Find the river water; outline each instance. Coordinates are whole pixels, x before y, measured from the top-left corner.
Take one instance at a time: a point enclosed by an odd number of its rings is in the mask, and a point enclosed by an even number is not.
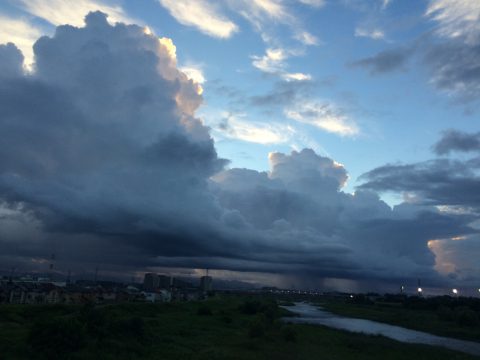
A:
[[[295,306],[289,306],[284,308],[300,316],[284,318],[285,322],[295,323],[321,325],[337,329],[374,335],[380,335],[402,342],[423,344],[435,346],[439,346],[473,355],[480,356],[480,343],[437,336],[427,333],[408,329],[383,323],[361,319],[343,317],[326,311],[316,306],[306,303],[296,303]]]

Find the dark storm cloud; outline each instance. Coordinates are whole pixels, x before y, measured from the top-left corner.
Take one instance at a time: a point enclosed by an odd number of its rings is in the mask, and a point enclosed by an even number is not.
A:
[[[51,232],[89,233],[128,242],[133,238],[140,249],[151,246],[153,233],[164,239],[155,251],[172,252],[173,245],[194,251],[205,241],[190,241],[195,231],[179,230],[216,217],[220,211],[208,190],[208,178],[222,168],[226,162],[218,157],[207,129],[192,114],[202,100],[195,85],[176,69],[176,61],[168,42],[145,34],[140,26],[108,25],[103,14],[94,13],[86,17],[86,28],[58,27],[53,38],[42,37],[35,45],[36,66],[34,74],[11,76],[0,81],[0,165],[0,195],[6,202],[22,204],[27,209],[34,212],[44,228]],[[12,59],[3,57],[0,68],[8,70],[12,67]],[[21,69],[21,58],[17,56],[17,61]]]
[[[386,73],[405,69],[406,65],[410,58],[412,54],[412,50],[403,47],[394,49],[383,51],[373,56],[356,61],[349,64],[350,66],[355,67],[359,67],[367,69],[372,75]]]
[[[468,187],[478,195],[476,179],[465,164],[450,162],[424,165],[418,178],[418,165],[377,169],[368,174],[364,189],[350,195],[341,191],[349,176],[343,166],[308,149],[288,154],[276,153],[270,154],[271,171],[265,172],[243,169],[223,169],[227,162],[218,157],[208,129],[194,114],[202,102],[200,88],[177,69],[175,49],[171,41],[146,34],[141,27],[121,24],[110,26],[101,12],[87,15],[85,27],[59,26],[53,37],[40,38],[34,46],[36,64],[32,74],[22,74],[22,55],[11,45],[0,47],[0,202],[0,256],[6,267],[17,265],[25,269],[44,268],[50,253],[55,252],[65,268],[82,269],[98,262],[116,272],[159,266],[180,267],[200,267],[297,275],[303,278],[340,277],[355,279],[413,279],[421,275],[439,281],[427,243],[432,238],[469,233],[471,217],[440,213],[435,207],[406,204],[393,210],[371,190],[402,189],[416,186],[434,203],[472,202],[476,195],[467,196]],[[286,83],[269,96],[252,98],[252,102],[267,106],[297,96],[307,89],[297,82]],[[434,183],[439,175],[444,181],[439,185]],[[452,185],[443,191],[441,184]],[[435,185],[420,187],[428,181]]]
[[[455,217],[439,213],[435,208],[429,207],[418,208],[407,204],[393,211],[373,193],[368,191],[359,191],[353,196],[337,190],[346,180],[345,168],[315,154],[310,149],[288,156],[279,153],[271,155],[272,170],[269,174],[243,169],[233,169],[217,175],[215,179],[220,186],[218,197],[223,207],[236,210],[246,224],[251,224],[257,229],[265,229],[276,243],[272,259],[285,259],[284,265],[276,264],[277,269],[289,269],[293,263],[298,272],[305,272],[319,276],[343,276],[353,278],[413,279],[415,274],[436,278],[433,268],[434,257],[427,245],[428,240],[439,235],[446,237],[473,231],[466,225],[472,217]],[[333,253],[322,245],[343,246],[344,253]],[[300,251],[292,251],[291,244],[293,238]],[[288,254],[284,255],[279,251],[285,243]],[[329,260],[322,259],[321,255]]]
[[[420,195],[419,200],[425,203],[436,205],[449,205],[480,206],[480,179],[472,167],[470,162],[464,162],[456,160],[442,159],[438,159],[420,163],[401,165],[386,165],[370,171],[360,177],[366,182],[358,188],[380,191],[411,192]]]
[[[405,239],[413,240],[418,236],[431,239],[429,246],[430,254],[435,254],[435,268],[449,278],[464,281],[473,285],[477,281],[480,270],[475,260],[480,255],[479,248],[478,225],[480,213],[480,178],[478,174],[480,163],[477,158],[463,160],[437,159],[419,163],[388,165],[377,168],[361,176],[365,182],[358,188],[380,192],[389,191],[406,195],[410,202],[419,209],[414,222],[400,231],[394,231],[395,226],[382,222],[391,233],[388,238],[394,240],[393,244],[401,244],[396,237],[401,234],[406,236]],[[445,133],[443,138],[434,146],[436,152],[442,154],[452,151],[469,151],[475,149],[471,140],[476,135],[461,133],[451,130]],[[408,202],[393,209],[400,215],[405,212]],[[409,250],[406,242],[406,252],[421,254],[423,249]],[[436,207],[438,212],[424,211]]]
[[[444,155],[453,152],[471,152],[480,151],[480,133],[466,133],[451,129],[444,132],[442,137],[433,147],[436,154],[440,155]]]

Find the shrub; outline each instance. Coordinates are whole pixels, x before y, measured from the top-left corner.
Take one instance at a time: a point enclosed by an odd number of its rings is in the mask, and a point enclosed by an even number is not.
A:
[[[458,324],[463,327],[471,326],[475,326],[479,323],[479,319],[477,313],[467,307],[459,307],[455,309],[455,317]]]
[[[86,334],[85,329],[79,321],[75,319],[62,318],[58,318],[54,320],[42,321],[37,321],[30,330],[28,338],[28,342],[33,351],[42,357],[49,359],[60,359],[69,358],[71,354],[81,349],[85,343],[86,339]]]
[[[203,305],[197,309],[197,315],[208,316],[212,315],[212,311],[211,310],[208,306],[204,305]]]
[[[282,330],[282,335],[283,339],[287,342],[296,342],[298,334],[294,327],[290,326],[285,326]]]
[[[225,311],[226,310],[221,310],[220,313],[221,319],[224,323],[229,324],[230,324],[234,321],[233,320],[230,313]]]
[[[245,300],[239,307],[239,310],[243,313],[249,315],[253,315],[260,311],[261,304],[259,301],[251,299],[247,299],[249,300]]]
[[[443,305],[442,305],[438,307],[437,312],[439,319],[446,321],[450,321],[454,320],[454,314],[450,307]]]
[[[248,333],[250,338],[256,338],[263,337],[265,333],[266,329],[265,325],[266,321],[265,317],[263,315],[261,316],[256,316],[254,320],[250,322],[249,327]]]
[[[134,317],[126,319],[113,320],[109,322],[109,329],[111,334],[115,335],[115,337],[124,337],[130,340],[137,340],[141,341],[145,339],[145,324],[143,319],[139,317]]]

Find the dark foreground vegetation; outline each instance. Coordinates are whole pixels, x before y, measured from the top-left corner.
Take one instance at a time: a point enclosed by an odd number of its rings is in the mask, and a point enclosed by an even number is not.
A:
[[[82,306],[66,305],[37,306],[23,305],[0,305],[0,359],[163,359],[203,359],[207,360],[224,359],[343,359],[474,359],[466,355],[428,346],[403,344],[383,338],[343,332],[316,326],[304,325],[286,325],[279,320],[281,316],[289,315],[274,300],[266,298],[245,298],[224,296],[201,302],[154,304],[119,304],[102,306],[86,305]]]
[[[324,301],[320,303],[325,309],[337,314],[349,317],[355,317],[377,321],[443,336],[480,342],[480,298],[457,298],[446,296],[427,298],[412,296],[412,297],[393,295],[387,295],[371,300],[370,296],[358,295],[351,299],[341,301],[337,300]]]

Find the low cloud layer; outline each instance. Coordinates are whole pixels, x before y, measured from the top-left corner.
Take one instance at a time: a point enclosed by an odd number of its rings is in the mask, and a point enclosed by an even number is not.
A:
[[[354,195],[341,191],[349,177],[344,166],[309,149],[294,152],[269,154],[270,171],[262,172],[246,169],[227,169],[228,161],[219,158],[208,129],[194,114],[202,102],[202,88],[177,68],[175,47],[171,39],[159,38],[139,26],[108,23],[104,14],[97,12],[88,14],[84,27],[58,26],[54,36],[39,38],[34,47],[36,61],[33,73],[23,73],[21,52],[13,45],[0,45],[0,256],[5,267],[43,270],[50,253],[55,252],[65,268],[82,269],[99,263],[113,273],[122,274],[159,266],[258,272],[293,276],[311,283],[323,278],[338,278],[403,282],[421,277],[435,285],[449,280],[436,270],[437,263],[428,241],[474,234],[472,213],[445,211],[436,206],[479,205],[474,196],[467,196],[466,189],[477,190],[478,180],[465,163],[452,160],[436,160],[431,163],[383,167],[365,175],[366,183]],[[429,201],[415,203],[406,202],[391,209],[375,192],[386,190],[416,192]],[[444,190],[432,180],[440,176],[449,187]],[[465,189],[465,196],[455,193],[455,189]]]

